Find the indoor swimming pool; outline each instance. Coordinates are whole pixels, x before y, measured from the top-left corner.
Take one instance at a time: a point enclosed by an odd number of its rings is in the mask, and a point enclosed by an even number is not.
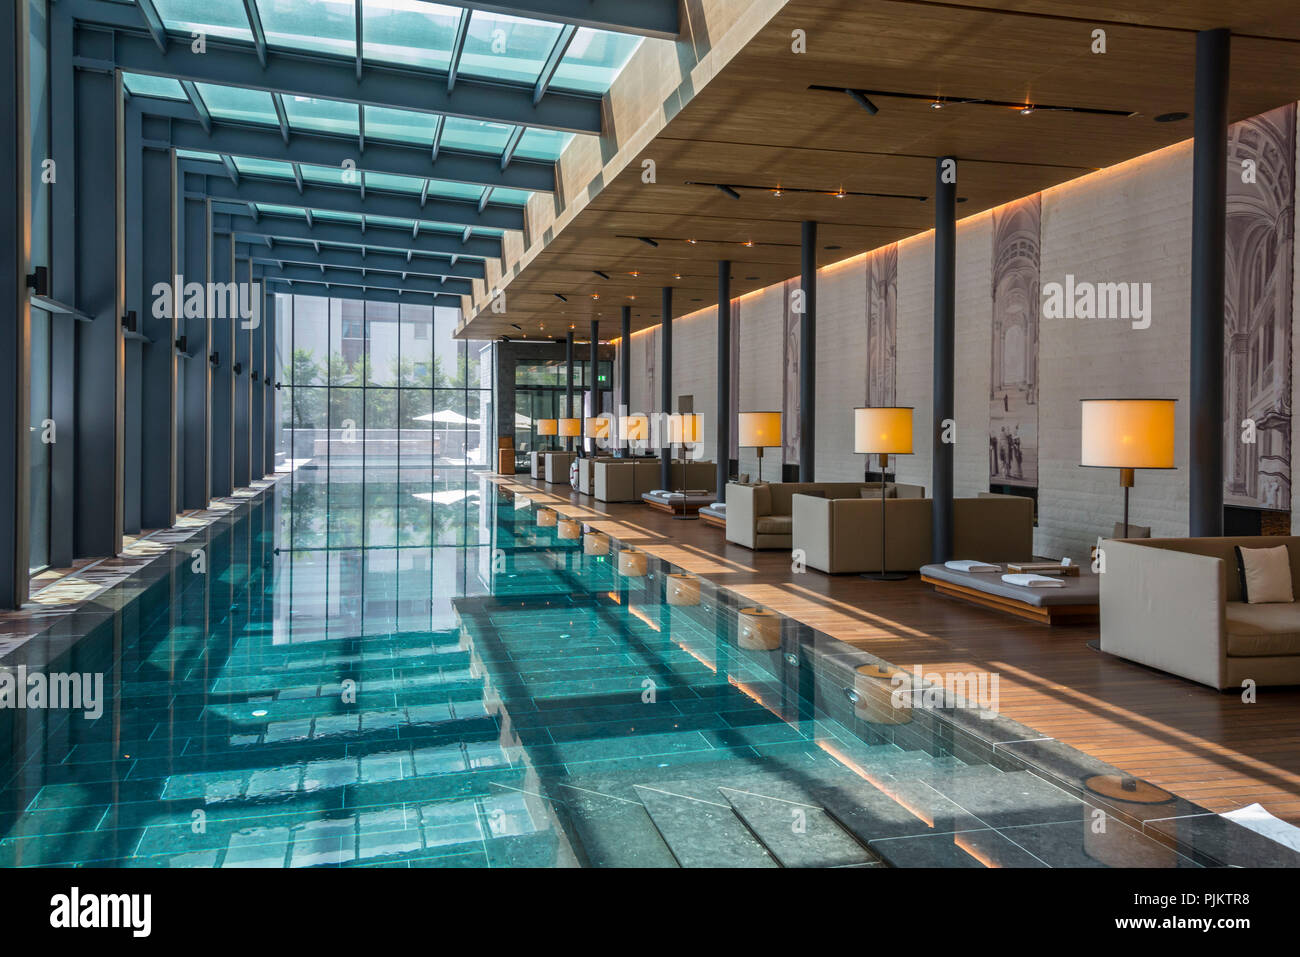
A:
[[[481,477],[472,477],[448,507],[458,516],[448,545],[330,547],[328,536],[296,547],[292,529],[329,521],[296,511],[285,481],[149,569],[146,583],[112,593],[0,661],[9,672],[104,676],[99,717],[68,709],[0,710],[0,725],[13,743],[0,792],[0,866],[292,867],[325,866],[533,867],[538,866],[1195,866],[1198,862],[1109,815],[1098,833],[1096,803],[1051,782],[965,729],[981,725],[979,715],[899,706],[889,671],[861,673],[851,649],[799,623],[771,614]],[[392,491],[375,484],[363,494],[382,498]]]

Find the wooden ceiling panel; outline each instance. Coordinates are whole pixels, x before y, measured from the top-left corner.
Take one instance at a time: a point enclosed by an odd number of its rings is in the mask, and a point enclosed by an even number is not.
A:
[[[932,221],[935,157],[953,154],[959,161],[960,218],[1192,137],[1192,121],[1155,122],[1157,114],[1192,110],[1196,30],[1220,24],[1254,36],[1233,36],[1230,117],[1238,120],[1300,98],[1300,5],[1290,0],[1249,0],[1226,13],[1201,0],[1144,4],[1139,12],[1111,0],[985,0],[975,3],[916,0],[792,0],[668,124],[661,134],[602,188],[508,285],[509,318],[481,311],[461,333],[472,338],[512,333],[514,322],[535,334],[540,325],[617,321],[619,304],[634,304],[634,329],[658,322],[659,286],[674,285],[677,316],[715,303],[717,259],[733,260],[733,295],[798,274],[801,220],[819,222],[819,264],[826,264],[928,230]],[[811,90],[812,85],[868,89],[879,111],[872,115],[843,92]],[[786,188],[782,195],[741,187],[738,201],[711,186],[688,183]],[[1107,53],[1091,53],[1091,30],[1099,24],[1107,31]],[[807,30],[807,53],[791,53],[791,30]],[[656,183],[641,182],[643,159],[656,161]],[[951,98],[1001,99],[1018,106],[950,102]],[[885,196],[829,195],[840,188],[852,192],[926,197],[922,200]],[[1076,110],[1019,110],[1025,104]],[[947,97],[941,109],[932,109],[930,96]],[[657,248],[637,241],[638,235],[656,239]]]

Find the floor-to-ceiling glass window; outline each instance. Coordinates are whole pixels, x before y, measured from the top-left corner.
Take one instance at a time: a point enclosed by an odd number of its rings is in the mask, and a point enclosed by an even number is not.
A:
[[[463,553],[491,539],[480,524],[480,472],[488,467],[491,449],[484,441],[484,416],[491,417],[491,366],[483,344],[454,339],[460,311],[430,306],[282,294],[277,301],[277,352],[280,357],[279,433],[280,469],[291,473],[282,486],[280,549],[290,558],[283,570],[292,576],[280,622],[285,642],[343,637],[385,621],[390,628],[430,627],[450,616],[450,599],[465,590],[466,570],[478,560]]]

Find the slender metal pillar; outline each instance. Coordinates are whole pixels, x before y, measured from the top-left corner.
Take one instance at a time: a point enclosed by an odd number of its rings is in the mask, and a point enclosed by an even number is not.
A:
[[[6,82],[0,84],[0,297],[0,405],[0,553],[0,608],[18,608],[28,597],[30,503],[28,489],[28,463],[30,379],[30,308],[26,278],[32,267],[29,253],[31,228],[27,63],[27,3],[10,3],[0,10],[0,62],[8,63]]]
[[[264,297],[260,280],[252,276],[250,271],[250,281],[256,284],[250,291],[250,304],[254,311],[254,326],[249,331],[251,349],[249,386],[250,400],[249,426],[250,458],[249,474],[251,482],[261,479],[264,474],[265,426],[265,387],[262,378],[267,369],[265,346],[265,326]]]
[[[1230,32],[1224,28],[1197,33],[1194,114],[1190,353],[1189,533],[1196,537],[1223,535],[1224,419],[1224,318],[1227,139],[1227,106],[1230,59]]]
[[[594,320],[591,323],[590,362],[588,388],[590,392],[590,416],[597,417],[602,413],[600,386],[598,371],[599,367],[598,355],[599,345],[599,322]],[[597,453],[596,441],[593,437],[590,442],[590,451],[593,456]]]
[[[727,485],[730,473],[730,372],[731,368],[730,349],[731,339],[730,276],[731,263],[727,260],[720,260],[717,265],[717,393],[716,408],[717,490],[718,500],[725,503]]]
[[[74,551],[77,558],[115,556],[122,551],[124,520],[124,342],[121,321],[125,307],[123,215],[124,163],[123,99],[120,76],[78,69],[75,76],[76,153],[76,216],[72,226],[76,233],[76,306],[93,320],[76,324],[74,523]],[[112,35],[94,39],[108,46]],[[55,389],[70,387],[62,382]]]
[[[672,385],[673,356],[672,351],[672,311],[673,289],[666,286],[662,288],[660,333],[662,354],[660,365],[661,399],[660,404],[661,421],[667,422],[667,417],[673,412]],[[661,455],[661,489],[672,490],[671,469],[673,449],[670,442],[665,441]],[[685,459],[685,447],[680,452]]]
[[[566,380],[565,417],[573,418],[574,386],[574,355],[575,341],[574,330],[570,329],[566,338]],[[574,441],[571,437],[565,440],[567,449],[572,450],[574,446]]]
[[[953,519],[954,449],[952,442],[944,442],[945,422],[954,418],[955,392],[955,219],[957,165],[954,157],[940,157],[936,162],[933,310],[932,471],[932,558],[935,563],[952,559]]]
[[[213,497],[230,496],[234,488],[234,411],[235,377],[233,372],[236,322],[230,315],[229,295],[224,296],[224,303],[214,294],[208,304],[211,334],[208,358],[212,366],[211,422],[210,439],[210,489]],[[218,283],[227,288],[235,280],[232,234],[209,232],[208,274],[209,290],[215,290]]]
[[[172,181],[173,163],[170,151],[143,148],[140,158],[144,188],[141,194],[141,216],[142,298],[137,318],[140,332],[150,341],[141,348],[141,476],[140,521],[145,528],[165,528],[174,524],[177,512],[177,405],[176,306],[173,287],[176,270],[175,212],[176,192]]]
[[[277,390],[274,385],[280,378],[280,358],[278,333],[280,318],[278,314],[278,299],[263,282],[262,287],[265,345],[264,402],[265,430],[264,443],[265,447],[263,463],[264,475],[274,475],[276,468],[276,449],[279,420],[277,414]]]
[[[619,371],[619,415],[632,415],[631,400],[631,306],[622,306],[620,320]],[[619,436],[623,439],[619,454],[625,456],[631,456],[631,448],[625,436]]]
[[[815,460],[816,377],[817,227],[816,221],[804,221],[802,225],[801,244],[801,288],[803,296],[803,310],[800,321],[799,392],[800,397],[799,418],[799,475],[802,482],[814,482]]]
[[[181,500],[183,509],[207,509],[212,495],[210,466],[211,452],[213,369],[208,357],[216,347],[212,343],[211,326],[203,284],[208,277],[209,234],[209,212],[205,201],[184,196],[178,200],[180,207],[179,216],[184,234],[183,255],[178,272],[182,283],[181,302],[177,324],[180,336],[184,338],[181,361],[185,363],[183,405],[184,475]]]
[[[251,408],[252,338],[251,319],[245,318],[245,305],[251,305],[252,262],[249,258],[235,257],[234,274],[237,290],[231,322],[235,339],[233,376],[234,380],[234,405],[233,483],[237,487],[247,487],[251,480]]]

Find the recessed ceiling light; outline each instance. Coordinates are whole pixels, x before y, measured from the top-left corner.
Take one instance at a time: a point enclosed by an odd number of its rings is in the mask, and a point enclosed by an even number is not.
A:
[[[779,186],[773,190],[773,197],[779,197],[783,195],[783,190]]]
[[[842,248],[840,245],[836,245],[832,244],[833,245],[828,245],[824,246],[824,250],[838,250]]]
[[[1018,111],[1023,115],[1032,115],[1035,111],[1033,105],[1026,105]]]
[[[680,280],[682,277],[680,273],[675,273],[673,278]]]
[[[842,199],[846,197],[846,191],[842,187],[834,194],[838,199]]]
[[[594,293],[590,295],[593,300],[598,300],[600,297],[599,293]]]
[[[686,242],[693,245],[697,243],[697,240],[693,238],[688,238]]]
[[[629,273],[633,278],[635,278],[639,277],[640,273],[639,271],[635,270],[634,270]]]
[[[637,297],[634,295],[629,295],[627,298],[630,300],[635,300]]]
[[[936,100],[930,103],[930,108],[933,110],[938,110],[942,109],[944,105],[941,100]]]
[[[1155,116],[1154,120],[1161,123],[1176,122],[1184,120],[1188,118],[1189,114],[1183,111],[1174,111]]]
[[[759,281],[760,277],[756,276],[749,276],[745,277],[746,281]]]
[[[748,240],[741,244],[747,247],[752,247],[756,244],[751,240]]]

